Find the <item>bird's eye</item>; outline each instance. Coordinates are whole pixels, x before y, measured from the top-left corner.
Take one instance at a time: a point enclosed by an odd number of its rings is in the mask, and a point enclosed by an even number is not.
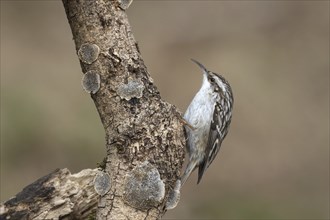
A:
[[[215,82],[214,77],[213,79],[211,76],[210,81],[214,83]]]

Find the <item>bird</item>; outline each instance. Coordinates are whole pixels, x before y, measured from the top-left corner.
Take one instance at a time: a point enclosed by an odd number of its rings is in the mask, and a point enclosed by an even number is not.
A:
[[[181,187],[184,184],[192,172],[198,167],[198,179],[197,184],[199,184],[206,170],[211,164],[218,153],[222,143],[228,132],[231,123],[234,99],[233,96],[232,89],[228,81],[221,75],[208,70],[206,67],[199,62],[193,59],[190,59],[201,68],[203,75],[203,81],[201,87],[189,105],[183,117],[189,126],[185,126],[187,141],[186,147],[189,161],[181,178]]]

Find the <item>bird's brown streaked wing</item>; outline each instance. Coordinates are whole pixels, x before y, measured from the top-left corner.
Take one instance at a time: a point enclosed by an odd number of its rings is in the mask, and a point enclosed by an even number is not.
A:
[[[223,120],[222,122],[221,117],[221,109],[219,105],[216,105],[214,110],[212,119],[210,127],[209,135],[207,145],[205,149],[205,156],[203,161],[199,166],[198,178],[198,182],[196,183],[199,183],[205,171],[212,162],[217,154],[220,148],[222,141],[220,128],[222,127]]]

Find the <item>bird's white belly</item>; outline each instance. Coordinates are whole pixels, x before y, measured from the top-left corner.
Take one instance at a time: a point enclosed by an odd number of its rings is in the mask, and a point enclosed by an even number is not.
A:
[[[186,128],[188,139],[188,144],[187,149],[190,155],[199,155],[204,156],[204,150],[207,144],[210,127],[211,121],[213,116],[214,106],[214,102],[212,98],[206,97],[204,92],[204,94],[197,94],[192,102],[193,103],[200,103],[197,105],[192,103],[188,108],[184,116],[185,120],[195,128],[195,129]],[[199,154],[195,154],[196,150],[200,152]]]

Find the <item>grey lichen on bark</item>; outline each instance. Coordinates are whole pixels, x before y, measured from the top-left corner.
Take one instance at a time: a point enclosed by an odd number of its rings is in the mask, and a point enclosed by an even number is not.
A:
[[[94,71],[100,76],[100,85],[96,92],[91,92],[91,96],[95,104],[105,130],[106,138],[107,160],[105,172],[109,174],[111,183],[109,192],[100,197],[97,214],[97,219],[158,219],[166,212],[166,202],[178,179],[184,160],[185,137],[179,114],[174,106],[162,100],[158,91],[144,64],[125,12],[131,1],[115,0],[101,0],[97,1],[91,0],[80,1],[76,0],[63,0],[64,7],[69,21],[83,73]],[[140,198],[151,198],[143,207],[136,205],[136,201],[128,196],[141,195],[141,193],[151,193]],[[153,187],[160,192],[152,193],[149,190],[141,190],[144,186]],[[138,176],[144,168],[147,170],[144,176]],[[94,56],[95,47],[98,55]],[[135,189],[131,186],[142,186]],[[83,51],[87,51],[85,57]],[[146,180],[151,181],[147,185]],[[161,190],[165,190],[163,196]]]
[[[147,160],[134,168],[126,177],[124,184],[124,196],[123,198],[124,202],[140,210],[147,210],[153,207],[158,205],[164,198],[165,194],[165,186],[163,182],[160,178],[160,175],[157,169],[151,164]]]
[[[95,177],[94,182],[94,188],[96,192],[97,193],[102,196],[103,196],[110,190],[111,184],[111,180],[109,174],[106,173],[102,171],[99,171]]]
[[[94,94],[100,89],[100,76],[97,72],[93,70],[90,70],[83,75],[82,84],[84,90],[89,93]]]
[[[166,208],[167,210],[174,209],[177,205],[179,202],[181,193],[181,189],[182,185],[181,184],[181,180],[177,180],[175,186],[170,193],[166,203]]]
[[[100,48],[95,44],[86,43],[81,45],[78,51],[78,56],[81,61],[85,63],[90,64],[97,60],[98,56],[100,52]]]

